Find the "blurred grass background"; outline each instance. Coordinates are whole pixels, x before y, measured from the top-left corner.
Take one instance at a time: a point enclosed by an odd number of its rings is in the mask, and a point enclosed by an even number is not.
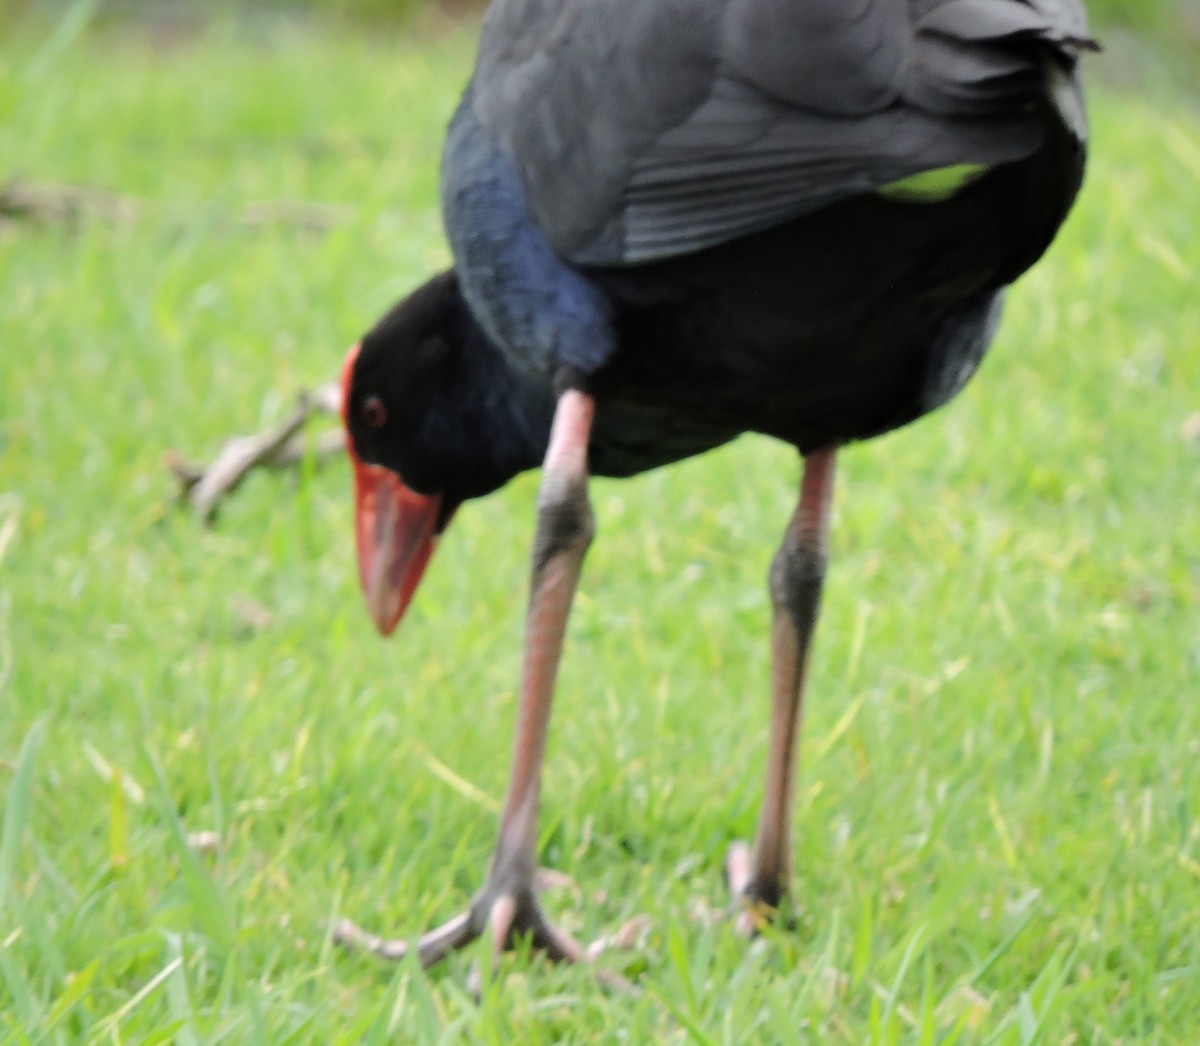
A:
[[[751,438],[683,466],[593,490],[600,527],[571,629],[549,758],[541,857],[578,884],[547,899],[551,912],[584,937],[648,911],[653,925],[633,956],[611,960],[642,977],[641,998],[609,997],[583,972],[509,960],[479,1005],[462,990],[470,955],[426,975],[339,953],[325,933],[334,912],[387,932],[412,933],[462,906],[481,880],[507,772],[535,476],[459,513],[400,636],[384,644],[372,632],[355,581],[345,465],[252,478],[210,531],[173,505],[161,453],[172,446],[200,454],[281,415],[297,390],[335,374],[345,346],[392,301],[447,260],[436,205],[436,161],[446,119],[470,67],[474,17],[428,13],[383,29],[348,6],[330,20],[257,6],[252,18],[156,4],[149,22],[129,17],[134,7],[27,5],[4,39],[0,75],[0,184],[88,189],[74,210],[0,217],[0,929],[0,1043],[316,1042],[1093,1043],[1194,1043],[1200,1022],[1200,345],[1200,129],[1183,12],[1120,54],[1093,63],[1094,161],[1081,202],[1047,260],[1013,292],[1001,336],[981,375],[952,406],[915,426],[844,454],[796,808],[798,929],[746,948],[721,921],[720,859],[729,840],[754,829],[766,719],[766,566],[793,501],[797,462],[787,450]]]

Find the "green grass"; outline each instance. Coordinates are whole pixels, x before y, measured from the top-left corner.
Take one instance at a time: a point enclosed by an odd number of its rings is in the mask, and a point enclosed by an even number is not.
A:
[[[844,453],[796,811],[798,928],[748,946],[693,913],[724,904],[718,866],[728,841],[753,831],[766,729],[766,566],[791,507],[798,468],[790,451],[755,439],[634,482],[594,484],[599,529],[570,633],[547,769],[541,857],[580,885],[546,899],[552,914],[585,938],[645,911],[653,925],[636,955],[610,960],[641,978],[640,998],[610,997],[584,971],[507,958],[478,1006],[464,990],[471,954],[426,974],[340,953],[326,937],[331,914],[407,935],[460,909],[481,882],[508,768],[535,476],[459,514],[398,638],[376,638],[355,586],[346,468],[252,477],[211,532],[171,504],[162,451],[214,452],[226,436],[278,418],[296,391],[337,373],[344,347],[392,300],[446,259],[434,198],[438,140],[470,59],[469,35],[414,42],[282,30],[247,39],[221,28],[190,41],[123,35],[26,35],[0,63],[0,178],[90,183],[136,198],[135,218],[0,226],[0,787],[0,1043],[216,1042],[1193,1043],[1200,1023],[1200,439],[1187,421],[1200,411],[1200,121],[1175,98],[1094,93],[1095,162],[1081,204],[1049,258],[1012,296],[1005,329],[981,376],[953,406],[908,430]],[[338,207],[328,232],[245,220],[261,200],[313,201]],[[219,853],[199,858],[184,838],[217,831]]]

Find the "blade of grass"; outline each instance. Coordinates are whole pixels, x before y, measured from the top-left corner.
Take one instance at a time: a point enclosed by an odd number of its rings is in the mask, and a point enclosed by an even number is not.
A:
[[[85,31],[100,6],[100,0],[75,0],[67,9],[42,47],[38,49],[25,67],[24,73],[28,80],[33,81],[47,75]]]
[[[1032,921],[1036,913],[1036,904],[1030,903],[1016,925],[1004,939],[966,979],[967,985],[973,985],[979,982],[1008,951]]]
[[[179,818],[160,766],[147,750],[143,749],[141,756],[156,784],[161,814],[168,828],[176,856],[179,861],[192,912],[204,933],[221,955],[228,955],[234,943],[234,932],[225,899],[204,865],[187,840],[187,834]]]
[[[10,891],[14,876],[21,843],[28,826],[32,809],[32,795],[36,757],[45,733],[45,719],[36,722],[26,735],[19,750],[13,780],[8,793],[4,818],[3,834],[0,838],[0,913],[7,909]]]

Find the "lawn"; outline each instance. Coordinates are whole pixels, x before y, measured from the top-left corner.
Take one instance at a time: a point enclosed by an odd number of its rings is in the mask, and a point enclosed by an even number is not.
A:
[[[340,952],[328,939],[331,916],[406,935],[458,911],[482,881],[507,772],[536,476],[460,512],[398,637],[383,643],[370,625],[355,580],[346,467],[253,476],[210,531],[177,506],[161,458],[169,447],[200,455],[284,413],[296,393],[336,374],[345,348],[383,308],[447,259],[435,202],[439,137],[470,63],[471,32],[402,37],[264,19],[201,31],[88,29],[69,20],[9,41],[0,70],[0,179],[95,188],[76,213],[0,222],[0,795],[0,1042],[13,1043],[695,1042],[700,1043],[1194,1043],[1200,1023],[1200,490],[1200,116],[1182,95],[1093,91],[1095,159],[1082,201],[1048,259],[1012,294],[1003,333],[976,383],[936,417],[844,454],[797,800],[796,926],[745,946],[722,919],[721,855],[755,826],[767,718],[766,567],[792,505],[799,465],[790,451],[755,438],[632,482],[594,484],[599,528],[572,623],[547,768],[541,858],[576,884],[546,897],[549,911],[584,938],[647,912],[651,923],[635,951],[604,960],[640,980],[638,997],[609,995],[587,971],[506,957],[477,1003],[464,988],[475,950],[427,974]],[[199,832],[215,833],[216,849],[188,846]]]

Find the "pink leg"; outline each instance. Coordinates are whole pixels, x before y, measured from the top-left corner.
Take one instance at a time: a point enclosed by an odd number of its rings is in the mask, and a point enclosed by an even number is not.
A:
[[[519,714],[515,736],[511,774],[497,843],[487,880],[468,911],[423,936],[414,945],[425,967],[490,932],[495,952],[511,947],[516,939],[526,935],[554,961],[585,962],[590,958],[588,950],[545,918],[536,897],[536,849],[541,777],[554,689],[566,625],[583,560],[594,531],[593,517],[587,498],[587,449],[595,405],[591,397],[577,390],[567,390],[558,401],[540,487]],[[334,930],[338,940],[390,959],[404,959],[412,946],[406,941],[381,939],[343,920]],[[622,988],[626,982],[614,975],[605,975],[609,983]]]
[[[801,725],[805,682],[813,631],[817,619],[828,548],[829,519],[834,477],[835,449],[827,449],[810,454],[805,460],[800,499],[771,567],[770,584],[773,606],[772,645],[772,707],[765,793],[753,850],[738,842],[731,848],[725,865],[733,896],[746,902],[736,921],[740,932],[750,933],[776,910],[786,894],[791,873],[791,826],[796,758]]]

